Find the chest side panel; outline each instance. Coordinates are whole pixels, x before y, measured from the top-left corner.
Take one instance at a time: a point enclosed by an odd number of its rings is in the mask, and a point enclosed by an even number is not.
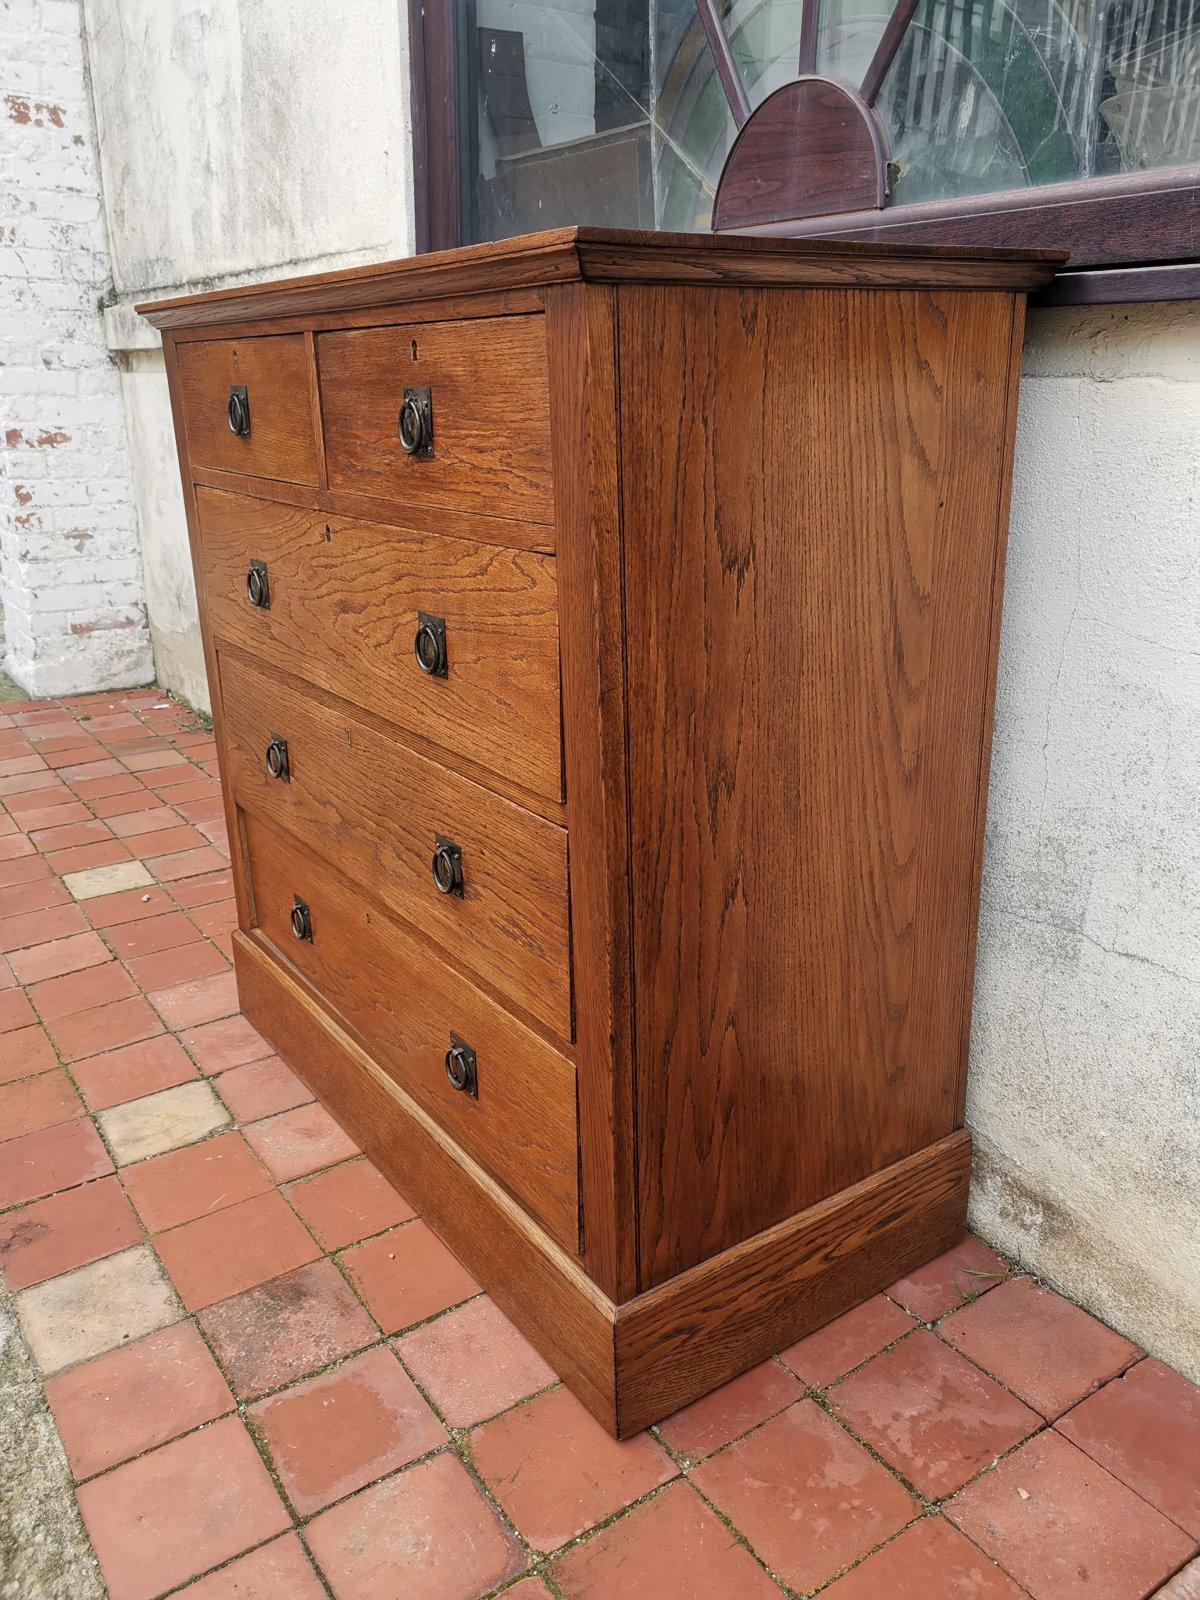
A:
[[[625,536],[640,1269],[645,1288],[932,1143],[961,1123],[960,1062],[977,895],[976,818],[990,705],[994,585],[998,580],[1013,303],[1009,295],[913,292],[635,288],[620,293],[621,452]]]

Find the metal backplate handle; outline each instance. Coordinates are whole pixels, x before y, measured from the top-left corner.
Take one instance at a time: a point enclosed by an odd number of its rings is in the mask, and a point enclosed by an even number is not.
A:
[[[230,430],[235,436],[248,437],[251,432],[250,410],[247,387],[243,386],[230,386],[227,407],[227,417]]]
[[[246,586],[246,594],[248,602],[251,606],[264,610],[270,608],[270,592],[267,565],[260,560],[251,559],[247,573]]]
[[[455,1090],[469,1095],[473,1098],[478,1098],[478,1085],[476,1053],[469,1044],[451,1032],[450,1037],[450,1047],[445,1054],[445,1068],[448,1081]]]
[[[463,864],[461,848],[453,841],[440,835],[435,835],[435,847],[431,864],[432,876],[436,888],[443,895],[463,896]]]
[[[428,460],[434,457],[434,430],[431,388],[406,386],[397,424],[397,432],[402,449],[414,460]]]
[[[414,640],[414,656],[421,671],[427,675],[443,678],[448,676],[448,666],[445,618],[419,611],[417,629]]]
[[[297,940],[311,942],[313,937],[311,913],[308,904],[297,895],[293,897],[293,901],[290,917],[291,932]]]
[[[287,740],[272,732],[265,754],[265,766],[268,776],[286,783],[290,781],[290,766]]]

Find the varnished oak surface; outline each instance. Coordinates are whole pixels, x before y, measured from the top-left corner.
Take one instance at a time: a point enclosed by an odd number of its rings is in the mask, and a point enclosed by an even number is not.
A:
[[[450,757],[459,752],[552,799],[562,794],[556,584],[552,557],[323,515],[303,509],[201,489],[197,496],[200,529],[200,563],[213,632],[283,670],[293,670],[325,689],[439,745]],[[413,643],[421,611],[446,618],[448,673],[444,679],[425,676],[414,660]],[[268,564],[271,609],[253,609],[245,600],[246,572],[251,557]]]
[[[401,745],[339,703],[331,703],[263,670],[247,657],[222,649],[219,664],[227,743],[224,772],[239,805],[285,829],[353,878],[458,966],[534,1017],[566,1041],[572,1037],[566,831]],[[441,894],[434,885],[430,860],[439,834],[459,844],[463,859],[463,894]],[[288,741],[289,782],[271,777],[265,768],[265,748],[275,735]]]
[[[437,959],[421,939],[389,918],[377,902],[331,867],[257,819],[243,814],[241,824],[252,891],[253,923],[280,953],[308,978],[382,1066],[430,1116],[536,1216],[562,1244],[573,1251],[578,1237],[576,1102],[574,1064]],[[452,1031],[478,1053],[478,1098],[451,1088],[443,1066]],[[296,894],[311,908],[312,940],[296,940],[289,919]]]
[[[314,394],[310,386],[311,360],[304,336],[294,335],[197,343],[180,352],[180,384],[190,457],[199,465],[316,487],[320,481],[320,430]],[[248,391],[251,431],[246,437],[231,433],[227,413],[230,386],[244,386]]]
[[[1038,250],[1015,251],[833,243],[823,240],[794,241],[743,236],[655,233],[566,227],[502,241],[325,274],[140,304],[136,309],[158,328],[183,330],[251,319],[367,308],[437,296],[467,296],[520,288],[549,287],[577,281],[614,282],[641,281],[847,287],[879,285],[968,288],[999,287],[1021,292],[1046,284],[1064,258],[1061,252]]]
[[[998,557],[1014,300],[1002,294],[859,293],[831,316],[820,295],[635,288],[620,291],[621,384],[639,403],[623,413],[624,515],[631,639],[639,663],[628,689],[641,1280],[646,1288],[944,1136],[961,1124],[960,1063],[976,890],[975,809],[990,691],[993,586]]]
[[[330,487],[401,499],[407,503],[455,507],[488,514],[503,506],[506,515],[546,524],[552,517],[545,319],[540,315],[392,327],[317,334],[316,345]],[[409,458],[398,443],[397,420],[405,386],[430,387],[434,430],[434,452],[430,459]]]

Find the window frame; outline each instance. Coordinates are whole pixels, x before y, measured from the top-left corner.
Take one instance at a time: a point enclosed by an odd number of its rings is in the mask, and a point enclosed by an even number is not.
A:
[[[746,231],[791,237],[845,237],[864,241],[1053,248],[1071,252],[1067,268],[1038,300],[1046,304],[1100,304],[1200,298],[1200,162],[1185,165],[941,201],[919,202],[762,225]],[[455,0],[409,0],[416,247],[419,252],[454,247],[460,243]]]

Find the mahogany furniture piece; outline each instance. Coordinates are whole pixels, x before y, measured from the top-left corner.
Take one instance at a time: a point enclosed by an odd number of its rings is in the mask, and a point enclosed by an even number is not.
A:
[[[164,337],[234,856],[237,973],[244,1010],[611,1431],[628,1436],[850,1307],[959,1238],[964,1222],[971,1140],[963,1127],[964,1082],[1016,386],[1025,294],[1051,277],[1049,256],[567,230],[347,272],[143,306]]]

